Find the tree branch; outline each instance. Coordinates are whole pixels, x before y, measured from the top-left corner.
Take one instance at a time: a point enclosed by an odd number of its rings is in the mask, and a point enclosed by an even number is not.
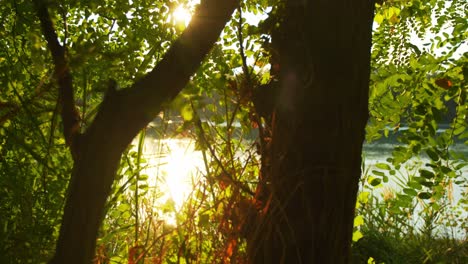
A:
[[[61,114],[64,127],[64,134],[67,145],[70,147],[73,157],[76,159],[77,147],[74,143],[76,136],[80,133],[79,115],[75,105],[72,78],[65,54],[65,49],[59,42],[57,33],[56,33],[46,4],[44,0],[34,0],[34,3],[38,18],[39,18],[43,35],[47,41],[47,46],[51,53],[54,65],[54,75],[57,80],[59,87],[59,101],[61,105]]]
[[[231,16],[233,11],[239,5],[239,0],[205,0],[200,3],[189,25],[178,39],[171,47],[162,60],[151,72],[136,82],[131,88],[126,90],[130,96],[129,100],[133,101],[132,105],[138,105],[139,109],[139,115],[146,115],[150,112],[157,114],[160,110],[155,108],[161,100],[171,100],[179,93],[188,82],[218,38],[220,33]],[[151,120],[145,120],[145,124]]]

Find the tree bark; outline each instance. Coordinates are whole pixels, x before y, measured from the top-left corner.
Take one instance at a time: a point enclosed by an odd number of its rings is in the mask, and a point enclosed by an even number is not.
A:
[[[70,183],[55,256],[50,262],[58,264],[68,263],[75,264],[92,263],[95,252],[96,237],[103,217],[104,206],[118,167],[122,153],[131,141],[143,127],[147,125],[160,110],[163,102],[171,100],[179,93],[189,80],[215,42],[239,2],[238,0],[206,0],[201,2],[189,26],[183,33],[152,72],[136,82],[131,88],[115,91],[108,91],[93,122],[84,134],[76,136],[76,153],[74,157],[74,166]]]
[[[337,0],[333,1],[313,0],[289,0],[282,9],[281,26],[271,37],[279,57],[279,90],[273,122],[272,140],[268,155],[269,167],[263,171],[269,195],[270,205],[266,213],[257,224],[257,230],[248,237],[248,252],[251,263],[348,263],[353,229],[354,211],[361,169],[361,154],[368,114],[368,87],[370,68],[371,35],[374,3],[369,0]]]

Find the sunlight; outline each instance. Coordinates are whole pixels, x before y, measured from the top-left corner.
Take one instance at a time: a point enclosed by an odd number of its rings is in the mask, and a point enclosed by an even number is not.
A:
[[[177,25],[181,24],[187,27],[191,19],[192,15],[189,11],[189,10],[182,6],[180,6],[174,11],[173,15],[174,19],[174,23]]]
[[[180,210],[183,204],[193,190],[198,178],[200,170],[203,168],[203,160],[199,151],[194,151],[194,142],[186,142],[189,140],[172,140],[167,141],[168,147],[170,152],[166,158],[166,163],[162,168],[166,174],[166,179],[165,179],[168,191],[175,204],[176,210]]]
[[[189,139],[162,139],[146,138],[144,146],[144,155],[147,162],[147,166],[142,173],[148,175],[148,186],[156,188],[157,192],[153,205],[154,208],[165,208],[160,213],[160,217],[167,225],[177,226],[177,214],[181,212],[185,202],[189,199],[191,194],[195,189],[201,178],[202,173],[204,173],[204,164],[202,155],[200,151],[195,150],[195,142]]]

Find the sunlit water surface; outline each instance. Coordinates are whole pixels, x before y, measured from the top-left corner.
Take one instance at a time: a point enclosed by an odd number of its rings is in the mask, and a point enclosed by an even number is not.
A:
[[[154,204],[155,208],[170,201],[174,202],[174,211],[163,213],[163,220],[172,225],[177,225],[176,218],[176,214],[180,212],[184,204],[193,192],[196,187],[200,185],[204,178],[205,168],[202,152],[195,149],[195,144],[194,140],[185,138],[179,139],[157,139],[150,137],[146,137],[144,147],[144,154],[147,164],[142,173],[148,175],[148,184],[150,188],[158,191],[158,195],[155,196]],[[365,167],[370,171],[375,168],[375,164],[383,162],[390,156],[394,146],[393,144],[384,143],[382,144],[366,144],[364,147]],[[389,181],[386,186],[399,191],[402,187],[398,184],[398,180],[403,180],[409,175],[416,172],[418,168],[428,162],[427,157],[415,157],[402,167],[395,177],[390,176]],[[460,198],[463,191],[459,188],[453,188],[453,203],[456,203]],[[467,151],[466,146],[458,145],[455,147],[466,153]],[[465,177],[468,175],[468,169],[466,166],[460,173]],[[412,167],[416,168],[415,170],[407,169]],[[378,195],[379,191],[377,188],[376,192]]]

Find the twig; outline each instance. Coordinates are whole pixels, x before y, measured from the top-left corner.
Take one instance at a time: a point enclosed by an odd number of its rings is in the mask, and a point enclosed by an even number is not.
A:
[[[240,5],[239,4],[238,10],[239,14],[238,33],[239,44],[240,50],[240,54],[242,61],[242,66],[244,73],[246,77],[247,84],[250,86],[251,84],[251,74],[248,68],[247,61],[244,49],[243,43],[244,39],[242,33],[242,9]]]
[[[200,138],[202,141],[204,146],[209,150],[211,155],[226,176],[234,185],[238,187],[243,191],[253,196],[255,195],[253,191],[251,191],[248,187],[237,180],[228,172],[224,166],[221,161],[216,155],[215,151],[208,143],[207,139],[206,139],[204,130],[202,126],[200,118],[196,115],[195,116],[195,124],[198,129],[199,129],[200,133]]]

